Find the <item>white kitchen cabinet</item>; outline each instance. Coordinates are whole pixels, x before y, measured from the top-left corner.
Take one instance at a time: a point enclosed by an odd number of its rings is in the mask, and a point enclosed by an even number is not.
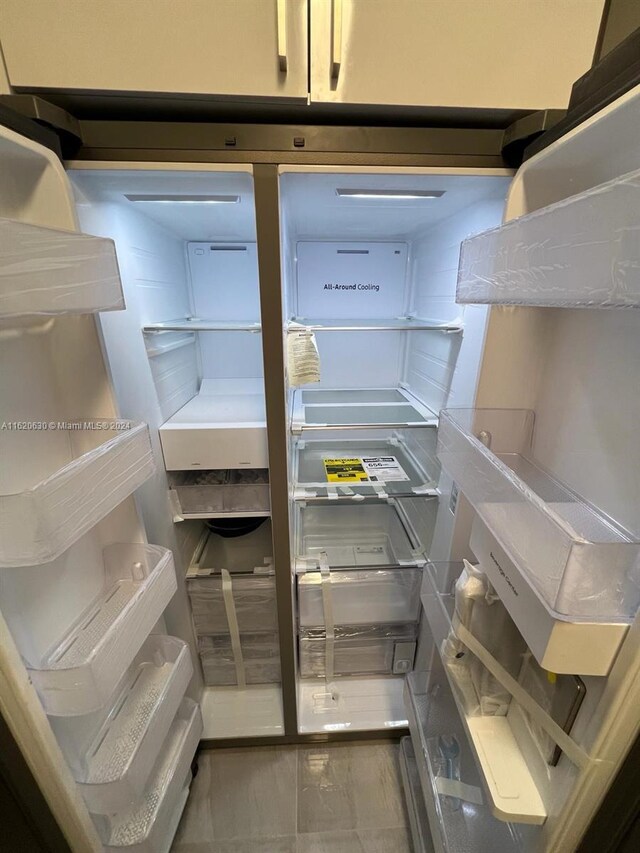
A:
[[[601,0],[387,0],[311,0],[311,102],[413,106],[448,108],[536,109],[566,108],[573,82],[590,68],[603,7]]]
[[[76,0],[5,0],[0,32],[10,85],[19,91],[40,89],[158,93],[299,99],[307,101],[307,0],[190,0]]]

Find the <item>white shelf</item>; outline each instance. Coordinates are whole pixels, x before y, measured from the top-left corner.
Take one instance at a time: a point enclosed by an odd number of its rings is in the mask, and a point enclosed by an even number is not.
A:
[[[323,680],[299,680],[298,685],[298,730],[300,734],[327,733],[345,731],[374,731],[406,728],[407,718],[402,696],[404,677],[370,677],[350,678],[342,677],[330,684],[330,693],[327,693],[327,686]]]
[[[174,508],[174,521],[194,518],[268,517],[270,513],[270,492],[268,470],[264,469],[255,470],[237,469],[236,470],[179,472],[170,475],[171,495]]]
[[[479,774],[448,683],[444,676],[426,672],[413,672],[406,678],[405,700],[416,761],[436,853],[483,853],[490,850],[496,853],[518,853],[523,847],[523,839],[531,839],[537,830],[525,825],[511,825],[495,818],[486,803]]]
[[[84,718],[50,718],[59,742],[90,811],[99,814],[111,814],[125,808],[141,796],[193,673],[189,649],[182,640],[162,635],[152,635],[144,644],[115,691],[106,710]]]
[[[414,853],[435,853],[430,831],[428,818],[421,786],[414,748],[410,737],[403,737],[400,742],[400,767],[413,845]]]
[[[190,400],[160,427],[160,437],[167,471],[216,470],[231,468],[246,469],[263,469],[268,467],[268,457],[264,392],[262,380],[240,380],[227,383],[224,387],[211,383],[203,382],[199,393]]]
[[[191,777],[190,767],[202,733],[202,719],[199,706],[190,700],[184,699],[166,739],[163,751],[153,771],[152,777],[142,798],[125,810],[113,815],[96,817],[96,824],[107,851],[129,851],[133,853],[168,853],[186,800]]]
[[[65,314],[83,314],[109,310],[123,310],[125,306],[114,243],[109,239],[27,224],[7,219],[0,219],[0,318],[32,314],[56,315]]]
[[[39,660],[27,662],[29,673],[47,713],[51,715],[82,715],[97,710],[108,701],[124,672],[129,666],[173,595],[177,587],[172,552],[158,546],[137,544],[113,544],[104,549],[104,585],[101,593],[53,648]]]
[[[638,206],[640,194],[640,171],[635,171],[466,240],[462,244],[456,299],[461,303],[488,303],[558,307],[636,307],[640,305],[640,267],[638,263]]]
[[[0,567],[36,565],[54,560],[150,477],[155,469],[148,430],[145,424],[95,419],[55,425],[56,429],[1,431],[0,438],[4,463],[2,490],[0,497]],[[119,428],[120,424],[130,424],[130,428]]]
[[[346,430],[379,428],[394,429],[424,427],[436,427],[438,423],[437,414],[425,406],[404,388],[376,388],[372,389],[298,389],[294,392],[291,427],[293,433],[315,430]]]
[[[226,739],[233,738],[278,736],[284,734],[282,693],[280,685],[268,684],[264,685],[252,685],[245,688],[231,687],[206,687],[203,693],[202,706],[205,739]]]
[[[328,498],[340,501],[360,501],[366,498],[375,499],[379,496],[404,497],[437,496],[440,467],[435,453],[436,441],[436,430],[424,430],[425,436],[417,448],[414,443],[415,454],[404,436],[390,437],[387,433],[377,438],[356,440],[349,438],[349,433],[338,439],[319,440],[300,438],[295,441],[293,500],[307,501]],[[370,459],[394,457],[399,467],[394,474],[406,479],[387,479],[384,470],[355,482],[350,478],[329,482],[325,465],[325,460],[346,459]]]
[[[179,319],[148,324],[143,327],[143,332],[148,333],[171,331],[176,331],[183,332],[190,331],[194,332],[207,331],[234,332],[250,332],[257,333],[261,332],[261,324],[258,322],[234,321],[221,321],[193,318],[177,318]]]
[[[463,331],[463,326],[461,322],[444,323],[421,318],[404,317],[377,319],[341,319],[319,318],[292,318],[287,325],[287,331],[292,332],[305,330],[317,332],[329,331],[348,332],[371,331],[434,331],[448,333],[458,333]]]
[[[532,455],[534,414],[526,410],[454,410],[442,410],[438,435],[438,454],[444,469],[451,475],[508,559],[501,573],[489,558],[478,557],[511,614],[538,656],[541,648],[527,628],[526,612],[540,614],[533,618],[559,624],[558,648],[553,660],[545,656],[545,666],[557,672],[606,675],[623,637],[638,608],[640,597],[636,576],[640,552],[640,541],[614,525],[608,518],[542,469]],[[604,644],[596,655],[592,653],[599,636]]]

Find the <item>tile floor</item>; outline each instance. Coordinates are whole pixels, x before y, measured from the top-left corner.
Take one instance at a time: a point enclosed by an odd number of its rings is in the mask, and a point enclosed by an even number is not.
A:
[[[191,793],[170,853],[412,853],[399,768],[397,744],[368,742],[351,745],[270,747],[206,751],[199,754],[199,772],[191,787]]]

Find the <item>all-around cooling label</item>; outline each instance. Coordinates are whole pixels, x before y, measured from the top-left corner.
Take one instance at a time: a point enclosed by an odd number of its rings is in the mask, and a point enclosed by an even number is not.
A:
[[[327,458],[323,460],[327,482],[336,483],[369,483],[395,481],[406,481],[410,479],[394,455],[385,457]]]

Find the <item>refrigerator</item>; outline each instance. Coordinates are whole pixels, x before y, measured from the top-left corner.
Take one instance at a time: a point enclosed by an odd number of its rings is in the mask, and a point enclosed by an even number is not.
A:
[[[416,851],[546,851],[575,850],[638,732],[640,558],[638,392],[640,90],[636,87],[514,170],[475,162],[409,163],[365,154],[349,158],[238,155],[214,161],[216,152],[111,149],[96,144],[63,165],[50,150],[10,129],[0,128],[2,443],[0,582],[0,710],[71,849],[168,852],[187,798],[197,747],[401,736],[401,764]]]

